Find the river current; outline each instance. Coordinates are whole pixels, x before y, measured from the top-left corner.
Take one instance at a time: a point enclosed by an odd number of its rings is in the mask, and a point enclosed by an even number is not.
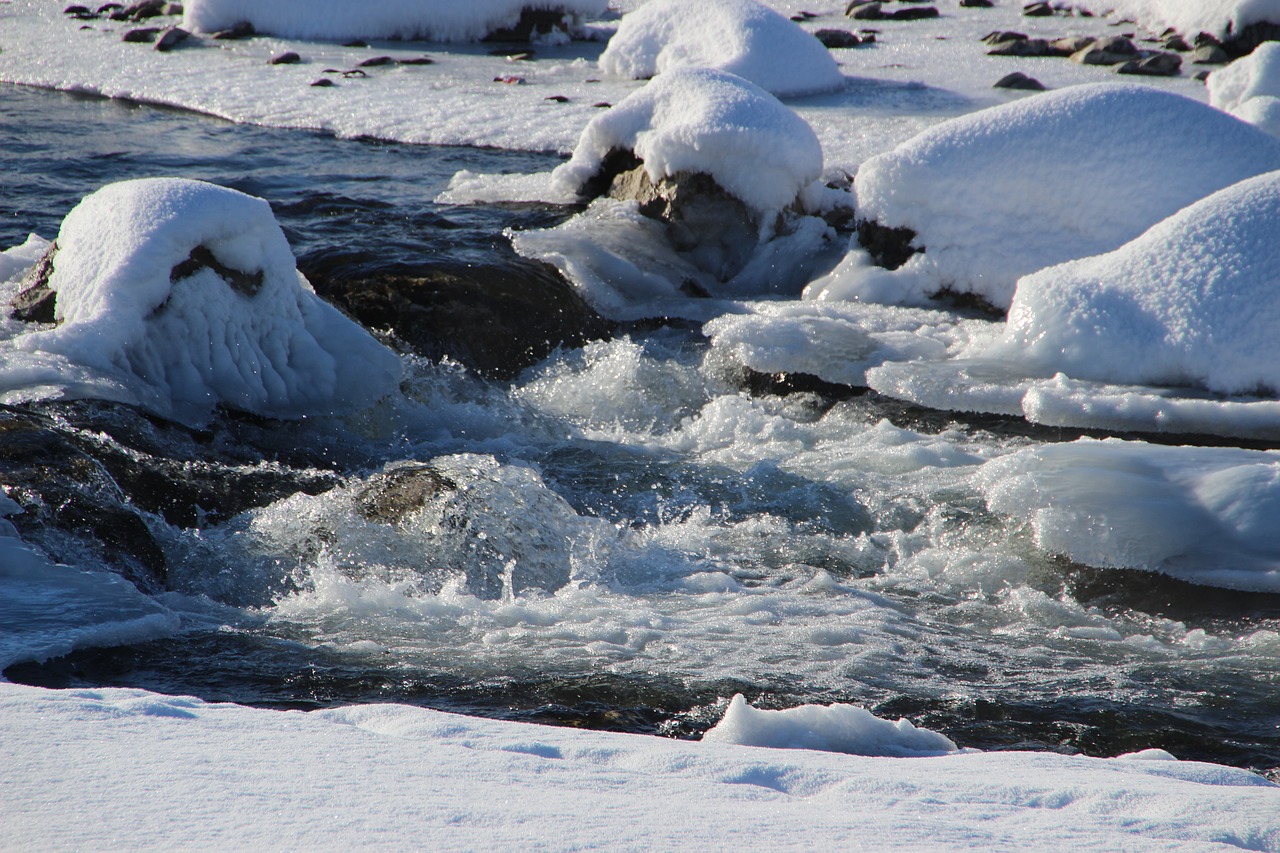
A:
[[[772,387],[716,354],[694,327],[678,324],[641,329],[554,355],[507,383],[408,356],[405,400],[348,423],[287,423],[225,417],[195,437],[119,407],[45,403],[6,412],[99,454],[108,473],[126,455],[143,468],[185,461],[197,444],[227,472],[261,468],[294,485],[234,516],[177,520],[142,512],[168,566],[170,590],[149,590],[183,625],[173,637],[9,667],[8,680],[54,687],[110,684],[285,709],[392,700],[496,717],[693,737],[716,721],[737,691],[762,708],[848,701],[943,732],[965,747],[1045,749],[1109,756],[1146,747],[1272,773],[1280,766],[1280,598],[1193,587],[1149,572],[1092,570],[1037,551],[1022,524],[990,512],[971,478],[978,465],[1015,449],[1075,437],[1003,421],[954,419],[849,390]],[[17,245],[32,231],[52,240],[63,216],[80,198],[109,181],[164,175],[199,177],[270,201],[304,270],[342,258],[354,265],[416,267],[489,262],[512,254],[503,230],[547,227],[573,212],[543,205],[445,206],[432,202],[455,172],[545,172],[557,157],[486,149],[412,146],[240,126],[182,112],[3,86],[0,102],[0,248]],[[360,511],[371,483],[424,462],[459,488],[435,513],[388,525]],[[126,570],[71,528],[35,537],[58,558],[88,568]],[[115,474],[123,502],[146,503],[130,480]]]

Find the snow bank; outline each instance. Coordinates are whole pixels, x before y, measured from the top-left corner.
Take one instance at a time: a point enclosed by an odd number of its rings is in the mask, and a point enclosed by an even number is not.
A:
[[[643,161],[652,181],[684,172],[708,173],[720,186],[761,214],[775,212],[793,203],[803,189],[822,175],[823,150],[809,125],[763,89],[730,73],[704,68],[679,68],[656,79],[589,123],[582,133],[571,159],[553,172],[555,185],[574,193],[599,172],[606,155],[613,149],[631,150]]]
[[[646,79],[679,68],[693,66],[719,69],[749,80],[776,95],[785,96],[830,91],[841,88],[845,82],[832,55],[816,38],[777,12],[751,0],[652,0],[625,16],[598,62],[605,73],[633,79]]]
[[[943,735],[924,729],[918,729],[905,719],[893,722],[876,717],[864,708],[851,705],[833,704],[828,706],[810,705],[775,711],[755,709],[739,693],[732,700],[722,720],[703,736],[704,742],[780,748],[821,750],[867,756],[885,756],[906,757],[944,754],[956,751],[956,745]]]
[[[856,842],[870,849],[1051,849],[1204,850],[1218,845],[1265,849],[1280,847],[1280,788],[1245,770],[1140,755],[1107,760],[1039,753],[974,753],[908,760],[702,743],[478,719],[400,705],[380,704],[306,713],[265,710],[122,689],[53,691],[0,683],[5,811],[0,843],[11,849],[120,849],[144,845],[171,848],[273,848],[283,839],[303,849],[403,849],[429,843],[441,849],[585,849],[621,846],[638,849],[818,849]]]
[[[1075,5],[1100,13],[1113,12],[1119,16],[1138,21],[1150,30],[1158,32],[1166,28],[1171,28],[1191,37],[1200,32],[1210,33],[1219,38],[1238,33],[1249,25],[1267,21],[1280,23],[1280,0],[1088,0]]]
[[[1249,55],[1213,72],[1207,80],[1210,104],[1253,124],[1274,135],[1280,136],[1280,43],[1267,41]]]
[[[6,342],[0,384],[6,391],[30,385],[42,366],[53,370],[44,380],[53,384],[74,378],[92,385],[89,375],[97,375],[100,395],[143,405],[163,416],[199,422],[220,405],[273,417],[301,417],[368,405],[397,387],[399,358],[317,296],[296,270],[291,250],[266,201],[202,182],[182,179],[145,179],[109,185],[85,198],[63,221],[49,287],[56,292],[57,328],[31,332]]]
[[[1116,251],[1046,269],[1020,280],[1003,338],[986,353],[990,357],[1020,364],[1033,373],[1064,373],[1071,377],[1119,383],[1195,387],[1228,394],[1280,391],[1280,357],[1273,342],[1280,325],[1280,263],[1280,172],[1273,172],[1236,184],[1184,209]]]
[[[1192,583],[1256,592],[1280,593],[1280,543],[1274,533],[1280,526],[1280,453],[1216,448],[1166,447],[1134,442],[1084,440],[1029,449],[986,463],[976,476],[992,510],[1027,520],[1036,546],[1088,566],[1159,571]]]
[[[358,3],[340,0],[187,0],[184,4],[184,26],[195,32],[210,33],[228,29],[240,22],[250,22],[257,32],[298,39],[332,40],[372,38],[454,42],[479,40],[493,31],[516,25],[523,9],[562,11],[578,17],[601,15],[607,8],[607,0],[469,0],[465,4],[452,0],[364,0]]]
[[[811,298],[914,302],[943,290],[977,294],[999,308],[1009,307],[1018,277],[1057,263],[1113,250],[1192,202],[1253,175],[1280,168],[1280,142],[1252,126],[1188,98],[1137,85],[1091,84],[1041,94],[948,121],[861,165],[854,184],[860,218],[916,231],[914,245],[925,248],[894,273],[868,265],[860,247],[836,273],[810,287]]]

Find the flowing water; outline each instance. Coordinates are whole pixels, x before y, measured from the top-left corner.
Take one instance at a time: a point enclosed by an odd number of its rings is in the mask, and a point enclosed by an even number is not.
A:
[[[309,709],[353,702],[395,701],[515,719],[692,737],[713,723],[736,691],[765,707],[848,701],[946,733],[964,747],[1053,749],[1107,755],[1158,745],[1180,756],[1272,770],[1280,765],[1280,598],[1197,588],[1148,573],[1090,570],[1037,552],[1023,526],[989,511],[971,476],[981,462],[1061,435],[997,421],[962,422],[858,393],[783,392],[719,358],[693,327],[642,329],[555,355],[509,382],[483,381],[457,365],[406,358],[405,396],[351,421],[284,423],[224,415],[204,430],[186,430],[107,404],[53,403],[1,411],[0,480],[13,487],[24,475],[72,497],[107,494],[143,526],[168,585],[147,584],[140,547],[66,512],[23,534],[65,563],[124,572],[182,620],[177,635],[134,645],[83,649],[62,659],[10,666],[6,679],[45,686],[127,685],[261,706]],[[110,181],[158,174],[205,178],[270,200],[303,268],[340,261],[364,267],[486,263],[511,254],[502,230],[548,226],[572,212],[543,206],[440,207],[431,201],[457,170],[545,172],[556,157],[479,149],[406,146],[235,126],[187,113],[0,87],[0,245],[19,244],[30,230],[52,239],[63,215],[85,194]],[[177,478],[205,500],[170,498],[156,483]],[[93,476],[82,480],[70,459],[86,459]]]

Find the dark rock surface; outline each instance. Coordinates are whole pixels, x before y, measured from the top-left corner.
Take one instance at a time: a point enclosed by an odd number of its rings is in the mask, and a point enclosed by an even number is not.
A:
[[[47,286],[54,269],[54,260],[58,248],[55,242],[26,274],[20,284],[19,291],[13,302],[12,316],[25,322],[55,323],[56,293]]]
[[[1124,74],[1150,76],[1176,76],[1181,70],[1182,58],[1175,53],[1158,52],[1122,64],[1116,67],[1117,73]]]
[[[1018,90],[1043,91],[1046,87],[1039,81],[1021,72],[1013,72],[1002,78],[993,85],[994,88],[1001,88]]]
[[[357,507],[361,515],[368,521],[398,526],[408,516],[422,509],[431,500],[443,492],[456,490],[457,484],[429,464],[409,463],[383,472],[370,478],[356,497]]]
[[[898,269],[917,252],[923,252],[925,248],[912,245],[917,235],[912,229],[904,227],[886,227],[872,220],[863,220],[858,223],[857,232],[859,242],[879,265],[890,270]]]

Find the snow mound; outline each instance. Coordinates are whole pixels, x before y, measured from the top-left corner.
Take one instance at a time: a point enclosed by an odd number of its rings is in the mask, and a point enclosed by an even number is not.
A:
[[[1117,15],[1140,22],[1150,30],[1157,31],[1166,28],[1172,28],[1189,37],[1204,31],[1222,39],[1247,27],[1262,22],[1280,22],[1280,0],[1090,0],[1076,5],[1100,13],[1113,12]]]
[[[397,387],[400,369],[398,357],[320,298],[296,270],[293,254],[266,201],[200,181],[159,177],[111,184],[87,197],[67,215],[60,230],[49,287],[56,293],[57,328],[27,332],[7,343],[0,383],[11,388],[33,382],[32,373],[53,366],[52,382],[73,377],[99,388],[96,394],[142,405],[163,416],[200,423],[219,405],[272,417],[301,417],[368,405]]]
[[[1133,384],[1194,387],[1227,394],[1280,391],[1280,359],[1273,342],[1280,325],[1280,171],[1243,181],[1184,209],[1116,251],[1043,270],[1019,281],[1004,335],[987,355],[1046,373],[1061,372],[1075,378]]]
[[[1098,568],[1129,568],[1161,572],[1192,583],[1255,592],[1280,592],[1280,543],[1274,535],[1280,523],[1280,453],[1234,449],[1157,446],[1138,442],[1084,440],[1032,448],[986,463],[976,476],[992,510],[1026,520],[1037,548]]]
[[[1054,264],[1111,251],[1189,204],[1231,184],[1280,167],[1280,141],[1243,122],[1189,98],[1137,85],[1091,84],[1045,93],[950,120],[863,164],[853,183],[860,217],[887,227],[914,230],[913,246],[925,248],[894,272],[870,266],[861,247],[831,276],[810,286],[810,298],[915,302],[944,290],[976,294],[1000,309],[1009,307],[1019,277]]]
[[[188,0],[184,4],[184,26],[195,32],[210,33],[228,29],[241,22],[250,22],[257,32],[298,39],[335,40],[355,38],[371,38],[462,42],[479,40],[494,31],[514,26],[525,9],[563,12],[577,18],[600,15],[607,9],[607,0],[469,0],[465,4],[449,0],[365,0],[355,3],[339,0]]]
[[[625,16],[598,62],[605,73],[633,79],[647,79],[678,68],[693,66],[719,69],[740,76],[781,97],[834,90],[843,87],[844,79],[829,51],[813,36],[777,12],[751,0],[652,0]]]
[[[706,68],[680,68],[664,74],[591,121],[584,129],[571,159],[554,170],[553,183],[567,191],[576,193],[599,172],[607,155],[614,150],[630,150],[643,161],[651,181],[686,172],[709,174],[721,187],[761,214],[778,211],[793,203],[802,190],[822,176],[823,150],[811,127],[765,90],[733,74]]]
[[[1207,80],[1210,104],[1255,125],[1272,134],[1280,136],[1280,43],[1268,42],[1261,45],[1252,53],[1212,73]]]
[[[918,728],[905,719],[893,722],[876,717],[864,708],[843,704],[833,704],[829,706],[807,705],[779,711],[761,710],[753,707],[738,693],[732,700],[722,720],[704,734],[703,741],[765,747],[818,750],[866,756],[912,757],[941,755],[957,751],[956,745],[942,734]]]

